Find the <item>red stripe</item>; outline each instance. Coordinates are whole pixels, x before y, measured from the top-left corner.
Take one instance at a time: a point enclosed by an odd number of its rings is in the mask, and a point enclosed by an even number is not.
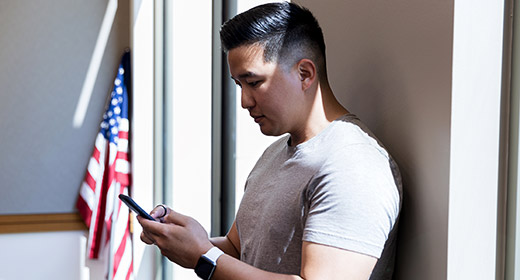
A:
[[[113,164],[108,166],[108,172],[105,173],[106,178],[106,182],[103,184],[106,184],[107,190],[106,188],[106,193],[108,193],[108,190],[112,184],[115,184],[116,173],[115,170],[115,164]],[[112,229],[112,219],[110,216],[109,218],[106,222],[107,234],[107,240],[110,238]],[[107,165],[109,164],[107,158]],[[110,152],[106,153],[110,155]],[[105,216],[104,214],[103,218],[104,220]],[[103,205],[106,207],[106,204]],[[106,213],[106,208],[105,211]]]
[[[94,149],[92,157],[95,158],[95,159],[98,163],[99,165],[100,161],[100,151],[96,148],[98,147],[94,147]]]
[[[122,131],[120,130],[118,134],[118,137],[121,139],[128,139],[129,133],[126,131]]]
[[[115,175],[117,181],[123,186],[129,186],[131,182],[129,174],[118,172],[116,172]]]
[[[133,270],[133,264],[132,245],[131,243],[127,244],[128,240],[131,239],[130,232],[130,220],[129,222],[130,217],[128,212],[121,213],[121,203],[119,203],[117,209],[118,216],[117,219],[126,219],[126,225],[123,237],[114,255],[113,260],[113,275],[115,275],[120,268],[121,261],[124,255],[129,253],[130,257],[130,264],[126,272],[125,279],[129,279],[132,274]],[[128,187],[121,185],[120,186],[118,193],[128,194]],[[120,274],[124,273],[124,271],[121,271]]]
[[[107,243],[108,244],[109,240],[110,242],[112,228],[112,217],[110,216],[108,220],[105,220],[106,233],[105,240]]]
[[[107,163],[109,171],[108,174],[109,178],[108,176],[108,182],[111,184],[114,178],[115,168],[115,159],[113,163]],[[117,157],[117,153],[116,151],[116,155]]]
[[[115,275],[117,271],[122,258],[124,254],[127,240],[129,234],[128,221],[126,226],[125,233],[121,242],[114,256],[113,276],[114,275]],[[123,217],[119,217],[117,218],[121,218]]]
[[[131,182],[129,174],[115,171],[115,177],[118,182],[123,186],[129,186]],[[118,152],[116,155],[116,162],[117,164],[117,160],[123,160],[129,163],[129,154],[125,152]]]
[[[90,188],[95,192],[96,182],[95,180],[92,176],[88,170],[87,171],[85,178],[85,181]]]
[[[92,237],[91,244],[89,250],[89,258],[94,259],[98,259],[101,245],[101,241],[103,224],[103,220],[104,219],[100,218],[101,214],[100,212],[103,211],[104,213],[103,207],[98,206],[97,209],[96,218],[93,222],[92,226],[94,227],[89,230],[93,232]],[[97,205],[99,205],[101,199],[100,199]]]
[[[121,206],[121,203],[119,199],[116,201],[118,201],[117,205],[112,206],[115,208],[112,211],[112,213],[117,213],[117,218],[116,216],[115,220],[116,221],[112,220],[113,216],[111,213],[106,223],[107,231],[108,232],[107,237],[107,241],[110,239],[111,235],[111,231],[113,230],[112,226],[113,224],[117,224],[117,219],[119,219],[119,214]],[[113,182],[114,184],[112,187],[116,190],[113,191],[117,193],[113,194],[116,196],[121,193],[119,192],[117,192],[116,188],[117,184],[115,184],[117,182]]]
[[[93,233],[93,238],[91,244],[92,244],[90,257],[96,259],[99,257],[99,253],[101,245],[102,233],[103,226],[106,209],[107,192],[111,181],[110,171],[111,167],[105,168],[101,186],[100,194],[99,199],[97,206],[96,222],[94,226]],[[108,152],[105,154],[109,154],[109,144],[107,141],[105,149]],[[108,156],[105,157],[105,166],[109,165],[108,164]]]
[[[120,192],[120,194],[130,195],[129,194],[129,187],[125,185],[123,185],[121,184],[119,192]],[[121,205],[121,200],[120,203]]]
[[[106,233],[107,231],[106,239],[107,243],[110,239],[112,230],[113,230],[112,226],[113,224],[112,217],[112,213],[108,213],[109,217],[105,221]],[[116,187],[111,185],[115,184],[115,182],[113,178],[115,178],[115,171],[113,166],[109,166],[108,176],[107,191],[107,200],[108,198],[108,191],[110,187],[110,186],[114,187]],[[105,210],[105,214],[106,212],[106,204],[104,204]],[[104,220],[105,218],[106,213],[103,217]],[[114,208],[112,211],[116,211]]]
[[[90,227],[92,212],[88,205],[83,198],[84,197],[79,196],[78,201],[77,199],[76,207],[78,210],[80,215],[87,226],[88,227]]]
[[[133,272],[133,258],[130,264],[130,266],[127,273],[125,280],[129,280]]]
[[[124,152],[118,151],[116,155],[116,160],[118,159],[122,159],[128,161],[129,157],[128,153],[126,152]]]

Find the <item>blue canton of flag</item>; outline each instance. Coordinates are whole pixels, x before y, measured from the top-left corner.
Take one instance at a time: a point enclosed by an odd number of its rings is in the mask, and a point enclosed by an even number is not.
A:
[[[128,111],[127,98],[123,98],[127,95],[127,91],[126,87],[123,87],[124,83],[124,68],[120,65],[117,76],[114,82],[114,89],[111,94],[111,101],[108,109],[103,116],[103,121],[101,124],[101,128],[100,133],[107,139],[112,142],[117,144],[119,139],[118,135],[119,133],[119,126],[122,118],[128,119]]]

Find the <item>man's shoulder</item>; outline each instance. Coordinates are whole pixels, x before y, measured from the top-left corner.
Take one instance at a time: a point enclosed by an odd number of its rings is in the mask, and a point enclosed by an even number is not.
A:
[[[290,134],[286,134],[281,136],[268,146],[264,151],[264,156],[267,152],[267,154],[278,153],[282,150],[283,150],[288,146],[288,142],[290,138]]]
[[[380,151],[384,154],[386,154],[386,149],[371,131],[354,115],[346,115],[334,121],[331,126],[320,138],[315,148],[319,150],[332,150],[336,153],[351,152],[358,147],[363,147]]]

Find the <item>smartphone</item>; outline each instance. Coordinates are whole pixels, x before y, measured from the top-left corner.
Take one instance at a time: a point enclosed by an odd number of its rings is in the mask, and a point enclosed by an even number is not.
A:
[[[120,194],[119,197],[119,199],[125,203],[128,207],[140,216],[149,220],[155,221],[155,219],[146,212],[130,197],[126,195],[122,194]]]

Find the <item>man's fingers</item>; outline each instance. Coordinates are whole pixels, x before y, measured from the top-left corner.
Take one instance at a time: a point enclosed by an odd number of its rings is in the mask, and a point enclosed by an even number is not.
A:
[[[161,204],[161,205],[156,206],[150,213],[151,216],[157,220],[164,223],[171,223],[179,225],[186,225],[188,222],[190,218],[172,210],[172,209]]]
[[[146,236],[156,244],[157,242],[154,242],[156,241],[162,238],[168,234],[168,232],[177,227],[177,225],[172,223],[168,223],[166,222],[160,223],[155,221],[151,221],[144,218],[138,216],[138,220],[142,227],[143,228],[143,232],[145,232]]]
[[[151,245],[155,244],[155,241],[148,236],[147,235],[144,231],[142,232],[140,237],[143,242],[149,245]]]
[[[155,235],[154,233],[159,231],[163,225],[161,225],[161,223],[154,221],[148,220],[148,219],[137,216],[137,219],[143,228],[143,230],[147,232],[150,235]]]
[[[152,233],[150,232],[149,228],[155,224],[160,224],[160,223],[153,221],[148,220],[148,219],[137,216],[137,219],[143,228],[143,230],[140,236],[142,241],[147,244],[151,245],[156,243]]]
[[[150,215],[154,218],[158,220],[169,214],[171,210],[167,207],[161,204],[161,205],[156,206],[150,213]]]
[[[174,210],[169,209],[169,211],[168,215],[162,218],[162,221],[165,223],[172,223],[178,225],[184,226],[187,225],[190,219],[190,217],[186,216],[174,211]]]

